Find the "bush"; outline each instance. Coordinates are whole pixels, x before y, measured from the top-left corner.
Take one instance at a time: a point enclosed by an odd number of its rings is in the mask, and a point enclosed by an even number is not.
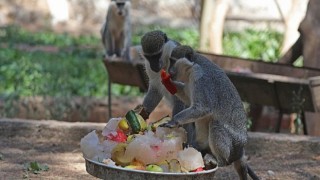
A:
[[[276,62],[280,55],[280,50],[283,39],[283,35],[275,31],[259,31],[248,29],[242,32],[230,32],[224,34],[223,46],[225,55],[238,56],[238,57],[256,59],[263,60],[269,62]]]
[[[31,33],[16,27],[9,27],[1,30],[4,34],[1,40],[3,48],[0,52],[0,95],[16,93],[22,96],[34,96],[38,95],[43,96],[89,96],[102,97],[107,96],[107,73],[101,60],[103,52],[101,48],[99,37],[87,36],[73,37],[66,34],[57,34],[50,32]],[[126,86],[114,85],[112,91],[114,94],[118,95],[131,93],[135,95],[139,94],[139,89]],[[35,51],[27,49],[36,46],[44,46],[42,45],[58,47],[58,52],[48,52],[40,50]],[[23,49],[18,47],[23,44]]]
[[[7,97],[11,94],[17,94],[20,96],[56,96],[60,97],[69,96],[84,96],[103,97],[107,96],[107,73],[101,60],[103,53],[102,45],[99,37],[89,36],[80,36],[76,37],[65,34],[56,34],[49,31],[33,33],[13,26],[0,29],[0,45],[1,49],[0,54],[0,95]],[[273,61],[278,58],[280,45],[282,40],[282,35],[276,32],[270,31],[261,31],[247,30],[240,33],[225,33],[223,43],[225,54],[247,58],[263,59],[269,61]],[[132,40],[134,45],[139,44],[141,38],[145,32],[156,29],[160,29],[168,34],[169,37],[183,44],[188,44],[196,49],[200,46],[198,42],[199,34],[196,29],[178,29],[147,27],[134,30]],[[114,85],[111,92],[116,95],[141,95],[138,88],[128,86]],[[22,44],[27,47],[42,46],[52,46],[58,48],[58,52],[49,52],[41,50],[32,51],[18,46]]]

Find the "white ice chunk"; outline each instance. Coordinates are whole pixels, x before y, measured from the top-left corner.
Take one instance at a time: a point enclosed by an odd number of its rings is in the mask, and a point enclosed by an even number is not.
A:
[[[182,167],[188,171],[191,171],[196,169],[200,167],[204,167],[204,162],[201,153],[195,149],[191,147],[187,148],[186,148],[183,150],[178,152],[178,159]]]

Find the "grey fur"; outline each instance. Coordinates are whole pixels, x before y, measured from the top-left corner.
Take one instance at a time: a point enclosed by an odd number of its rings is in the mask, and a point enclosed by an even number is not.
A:
[[[106,56],[112,57],[113,55],[124,58],[126,60],[130,60],[131,33],[131,15],[130,13],[131,9],[131,5],[130,1],[126,0],[126,1],[117,0],[115,1],[111,1],[109,6],[107,12],[106,20],[103,25],[100,32],[102,37],[102,42],[105,48]]]
[[[148,76],[149,80],[149,87],[145,97],[143,101],[143,105],[145,109],[148,113],[151,113],[159,103],[164,96],[168,100],[169,104],[173,105],[173,115],[181,111],[184,107],[183,103],[176,97],[170,94],[166,89],[161,83],[161,78],[160,69],[168,70],[170,63],[169,58],[171,54],[172,49],[178,45],[175,42],[168,39],[166,42],[167,37],[165,33],[159,33],[162,31],[152,31],[147,33],[143,36],[141,41],[142,49],[142,55],[145,60],[145,64],[146,72]],[[150,65],[154,63],[157,67],[158,71],[157,72],[151,69]],[[161,54],[160,58],[155,58],[151,56],[158,53]]]
[[[159,103],[163,97],[167,100],[172,107],[172,115],[176,114],[185,108],[184,103],[180,99],[175,96],[170,94],[165,87],[161,84],[161,77],[160,70],[164,68],[167,72],[170,65],[170,61],[169,59],[172,51],[178,44],[178,43],[167,38],[166,34],[161,31],[156,30],[147,33],[143,36],[141,40],[142,50],[142,55],[145,60],[145,64],[146,72],[148,76],[149,80],[149,85],[148,90],[145,96],[143,101],[143,105],[147,113],[151,113]],[[187,125],[183,128],[185,128],[188,134],[188,143],[192,144],[193,135],[194,129],[192,125]],[[150,66],[156,66],[153,68]]]
[[[247,165],[244,159],[244,147],[247,142],[247,134],[246,125],[247,117],[240,97],[236,89],[223,70],[200,54],[193,52],[192,48],[185,46],[179,46],[172,51],[170,72],[173,78],[173,83],[177,86],[178,92],[175,94],[186,104],[190,106],[174,116],[171,121],[163,126],[173,127],[195,122],[196,140],[197,148],[206,152],[212,153],[215,158],[219,166],[226,166],[234,163],[236,169],[239,175],[240,179],[247,179]],[[256,174],[253,178],[257,178]]]

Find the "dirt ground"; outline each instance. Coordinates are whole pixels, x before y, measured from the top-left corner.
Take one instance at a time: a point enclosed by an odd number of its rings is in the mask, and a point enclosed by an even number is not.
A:
[[[63,179],[98,179],[86,173],[85,162],[80,151],[79,143],[82,137],[94,129],[102,129],[105,123],[76,123],[52,121],[41,121],[10,119],[0,119],[0,179],[5,180],[28,179],[52,179],[56,180]],[[320,138],[318,137],[287,135],[283,134],[249,133],[249,142],[246,148],[246,152],[248,156],[248,162],[261,179],[282,179],[320,179]],[[43,171],[39,174],[35,174],[24,170],[24,164],[35,161],[42,164],[48,164],[49,171]],[[236,174],[231,165],[230,167],[219,168],[215,175],[216,179],[237,179]]]

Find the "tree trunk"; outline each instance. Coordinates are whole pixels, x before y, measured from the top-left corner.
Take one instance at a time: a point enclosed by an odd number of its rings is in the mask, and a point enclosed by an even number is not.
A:
[[[300,9],[303,7],[304,6],[302,6],[305,1],[297,0],[292,0],[291,8],[290,9],[288,13],[284,19],[285,23],[285,29],[284,40],[282,44],[281,50],[281,54],[283,54],[289,50],[289,49],[295,42],[298,39],[299,35],[298,28],[301,21],[304,15],[305,14],[302,15],[299,10]]]
[[[214,12],[212,16],[211,24],[210,28],[210,51],[217,54],[222,54],[223,52],[223,36],[224,24],[228,9],[229,9],[229,6],[230,0],[216,0],[216,3],[214,7]]]
[[[201,13],[200,33],[200,50],[205,51],[209,50],[208,49],[208,44],[210,29],[210,22],[212,21],[212,17],[214,4],[214,0],[202,0]]]

